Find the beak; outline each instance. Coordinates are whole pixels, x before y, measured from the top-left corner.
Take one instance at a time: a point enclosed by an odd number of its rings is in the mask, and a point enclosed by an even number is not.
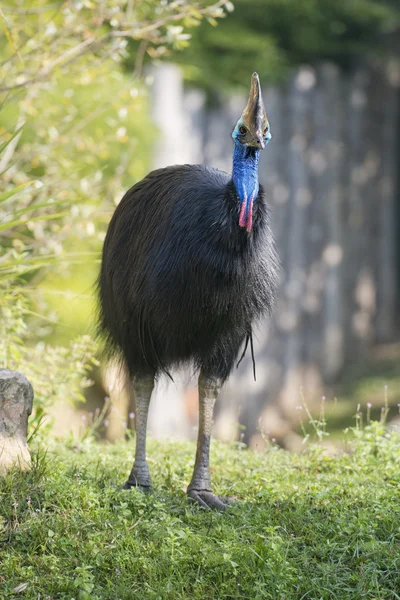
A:
[[[265,146],[265,136],[264,132],[268,124],[267,118],[263,102],[259,78],[257,73],[253,73],[251,83],[249,98],[241,118],[244,125],[248,131],[248,135],[246,141],[247,145],[254,146],[263,150]]]

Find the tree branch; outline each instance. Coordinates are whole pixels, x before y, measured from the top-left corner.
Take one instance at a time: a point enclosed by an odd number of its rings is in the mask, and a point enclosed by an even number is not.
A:
[[[126,31],[124,30],[112,31],[112,37],[127,37],[131,36],[137,38],[149,33],[169,23],[167,22],[181,20],[190,15],[190,10],[195,8],[196,12],[202,15],[206,15],[224,6],[227,2],[227,0],[220,0],[213,5],[203,8],[197,8],[189,6],[187,11],[183,11],[179,13],[171,15],[171,14],[166,15],[158,20],[151,23],[146,22],[138,23],[135,28],[132,28]]]
[[[85,53],[92,44],[102,42],[111,35],[108,33],[98,38],[93,35],[76,46],[71,48],[55,60],[46,65],[35,77],[13,85],[0,87],[0,92],[6,92],[30,85],[39,81],[47,78],[56,66],[62,64],[69,56],[69,60],[62,65],[64,67],[72,62]]]

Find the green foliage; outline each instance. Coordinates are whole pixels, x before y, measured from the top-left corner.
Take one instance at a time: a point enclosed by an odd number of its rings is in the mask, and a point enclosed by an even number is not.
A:
[[[42,434],[47,428],[43,428],[47,408],[60,398],[68,398],[71,403],[82,400],[82,384],[88,384],[87,375],[94,362],[94,345],[89,337],[82,337],[72,342],[66,347],[53,348],[37,339],[39,327],[36,317],[40,316],[42,322],[45,316],[34,314],[26,296],[26,288],[20,283],[38,269],[49,268],[54,262],[54,255],[41,253],[43,245],[37,244],[31,234],[37,226],[60,218],[61,214],[51,211],[51,203],[45,203],[48,212],[43,214],[43,205],[37,202],[34,196],[29,203],[19,198],[20,193],[36,187],[29,181],[0,194],[1,217],[0,230],[5,238],[0,248],[0,367],[23,371],[35,389],[35,399],[33,413],[30,423],[30,436],[35,435],[39,429]],[[18,132],[7,140],[0,150],[0,158],[16,137]]]
[[[66,76],[62,81],[38,93],[34,103],[28,98],[16,105],[7,105],[0,115],[0,127],[3,122],[3,137],[8,138],[5,125],[23,119],[25,124],[13,157],[16,164],[3,175],[10,195],[18,184],[35,178],[35,184],[27,188],[17,197],[10,197],[0,207],[0,229],[5,230],[0,247],[0,283],[14,281],[13,285],[23,286],[37,312],[51,314],[53,322],[57,320],[60,298],[55,292],[62,292],[68,278],[83,285],[74,291],[92,295],[98,263],[100,245],[104,237],[104,230],[117,200],[123,195],[123,191],[144,175],[147,169],[149,148],[155,134],[148,118],[144,104],[145,96],[139,83],[135,84],[118,72],[97,71],[93,73],[86,72],[84,81]],[[73,329],[61,340],[68,345],[72,332],[79,334],[78,324],[88,317],[89,308],[93,311],[93,304],[83,300],[73,305],[76,316],[73,320]],[[67,306],[68,321],[72,317],[71,306]],[[79,332],[89,332],[90,322]],[[46,333],[53,329],[47,320]],[[105,85],[111,96],[105,97]],[[88,279],[82,281],[84,273]]]
[[[202,25],[194,31],[189,49],[184,55],[175,54],[173,59],[183,64],[187,80],[215,91],[228,86],[248,89],[250,72],[257,71],[264,83],[280,81],[286,77],[290,67],[318,60],[332,60],[344,66],[348,65],[354,58],[363,58],[382,53],[385,47],[384,34],[398,31],[400,24],[400,11],[398,3],[388,0],[355,0],[347,1],[327,0],[235,0],[235,11],[215,29]]]
[[[396,433],[387,433],[380,424],[373,423],[362,431],[356,431],[347,453],[328,454],[321,446],[311,446],[300,455],[292,455],[273,446],[266,453],[254,454],[237,446],[213,444],[212,451],[215,490],[222,494],[236,495],[242,503],[223,514],[212,513],[189,504],[181,488],[189,483],[195,452],[194,444],[151,442],[148,448],[155,489],[150,495],[120,489],[132,463],[133,448],[131,443],[100,447],[89,440],[77,448],[54,445],[45,457],[40,451],[34,454],[34,468],[28,475],[14,472],[0,481],[0,542],[2,549],[0,587],[3,597],[34,599],[40,597],[108,600],[214,598],[297,600],[301,598],[391,600],[397,597],[400,586],[398,547],[400,539],[399,477],[400,439]]]
[[[0,11],[0,24],[4,34],[0,41],[2,59],[0,77],[0,94],[40,86],[51,80],[54,75],[59,76],[67,73],[82,74],[110,62],[116,64],[126,55],[127,39],[143,40],[155,56],[160,56],[171,46],[181,46],[190,36],[183,31],[205,18],[213,21],[224,16],[226,5],[232,4],[226,0],[189,2],[185,0],[176,0],[172,2],[153,0],[110,0],[50,3],[46,0],[34,0],[27,6],[23,0],[5,0]]]

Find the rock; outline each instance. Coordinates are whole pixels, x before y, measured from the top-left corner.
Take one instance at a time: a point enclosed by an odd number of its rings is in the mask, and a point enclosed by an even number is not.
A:
[[[0,475],[4,475],[12,466],[16,464],[23,470],[29,469],[31,462],[30,454],[27,443],[27,431],[28,417],[31,413],[34,393],[31,385],[24,375],[18,372],[9,370],[0,370]]]

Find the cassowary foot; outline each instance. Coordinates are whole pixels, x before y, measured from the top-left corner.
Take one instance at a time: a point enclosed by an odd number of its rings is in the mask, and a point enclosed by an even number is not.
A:
[[[123,485],[123,489],[127,489],[135,488],[139,489],[144,492],[149,492],[152,488],[152,483],[148,467],[146,463],[140,466],[134,465],[134,466],[128,478],[127,482]]]
[[[236,502],[235,498],[231,497],[220,497],[208,490],[197,490],[191,489],[186,492],[190,501],[196,502],[202,507],[208,509],[223,511],[225,511],[228,507]]]
[[[131,488],[135,488],[143,492],[144,493],[148,493],[152,491],[152,486],[150,485],[143,485],[135,481],[128,480],[123,484],[122,489],[125,490],[130,490]]]

